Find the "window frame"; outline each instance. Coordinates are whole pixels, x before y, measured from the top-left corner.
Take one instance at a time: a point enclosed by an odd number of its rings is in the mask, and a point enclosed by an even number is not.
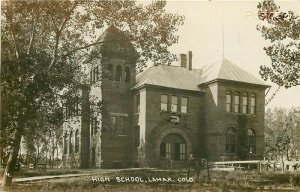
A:
[[[64,154],[68,154],[68,135],[66,131],[64,134],[64,151],[63,152]]]
[[[180,97],[180,112],[183,113],[187,114],[188,112],[188,97]],[[186,105],[183,105],[183,100],[186,99]],[[185,107],[185,111],[183,111],[183,107]]]
[[[182,160],[185,160],[186,158],[186,144],[184,143],[180,143],[180,151],[179,155],[180,153],[180,158],[178,159]]]
[[[231,127],[226,130],[226,135],[225,152],[228,153],[236,153],[237,151],[237,132],[235,128]]]
[[[161,102],[160,106],[160,110],[163,111],[168,111],[168,99],[169,101],[168,96],[167,94],[161,94],[160,104]],[[164,95],[166,97],[166,101],[163,100]]]
[[[124,81],[126,82],[130,82],[131,75],[130,77],[131,73],[130,75],[130,67],[126,66],[125,69],[124,74],[125,76]]]
[[[235,92],[234,97],[234,112],[236,113],[240,113],[240,93],[239,92]]]
[[[79,130],[78,128],[75,132],[75,153],[78,153],[79,151]]]
[[[253,92],[250,96],[250,114],[255,115],[256,113],[256,96]]]
[[[248,94],[247,93],[243,93],[242,100],[242,113],[247,114],[248,112]]]
[[[226,112],[232,112],[232,92],[228,90],[227,92],[226,90]]]
[[[256,134],[255,130],[251,129],[247,129],[246,136],[246,142],[247,152],[250,154],[255,154],[256,152]]]
[[[115,78],[117,82],[121,82],[122,80],[122,69],[121,65],[117,65],[116,70],[116,74]]]
[[[111,126],[112,124],[111,131],[112,135],[116,135],[117,133],[117,128],[118,120],[117,116],[112,115],[111,118]],[[113,119],[115,119],[115,124],[113,120]]]
[[[73,153],[73,131],[70,131],[69,138],[69,154]]]
[[[170,112],[175,113],[179,112],[178,111],[178,97],[179,96],[173,95],[171,97],[171,105]],[[174,101],[176,101],[174,104],[173,101],[173,99],[176,99]]]

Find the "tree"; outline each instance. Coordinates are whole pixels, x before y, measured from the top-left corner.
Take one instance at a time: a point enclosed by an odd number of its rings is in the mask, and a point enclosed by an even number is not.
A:
[[[262,35],[266,40],[270,40],[272,44],[268,47],[264,47],[265,52],[270,58],[272,63],[272,67],[264,66],[265,65],[260,66],[260,74],[265,81],[269,79],[280,86],[287,88],[300,85],[300,16],[291,11],[286,12],[282,12],[279,6],[276,5],[273,0],[268,0],[262,2],[258,4],[258,15],[260,20],[264,22],[264,25],[261,24],[257,26],[257,30],[261,31]]]
[[[274,110],[268,109],[266,113],[265,128],[265,154],[268,160],[279,160],[283,161],[285,159],[289,160],[292,158],[297,159],[296,148],[299,143],[298,135],[297,130],[297,122],[300,118],[296,115],[296,111],[294,108],[289,110],[275,108]]]
[[[146,5],[139,4],[133,1],[37,1],[4,1],[1,6],[2,22],[1,29],[2,33],[1,38],[1,91],[2,95],[1,102],[6,104],[1,109],[1,133],[5,133],[6,143],[0,143],[10,146],[9,155],[2,185],[6,186],[11,184],[12,178],[20,147],[21,137],[31,132],[38,117],[39,111],[46,110],[48,114],[54,114],[55,106],[60,106],[66,90],[76,89],[82,83],[79,77],[85,75],[81,64],[88,61],[92,47],[103,43],[97,36],[96,32],[109,26],[113,25],[122,30],[132,42],[139,55],[138,68],[142,69],[147,61],[169,63],[176,57],[168,51],[168,47],[177,42],[178,37],[175,33],[178,27],[183,24],[183,17],[175,14],[166,13],[164,9],[166,2],[159,1]]]

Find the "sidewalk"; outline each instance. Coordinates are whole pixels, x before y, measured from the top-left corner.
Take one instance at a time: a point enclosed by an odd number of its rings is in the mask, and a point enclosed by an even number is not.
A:
[[[93,175],[104,174],[109,173],[122,171],[127,170],[135,170],[144,169],[142,168],[131,168],[127,169],[78,169],[79,172],[83,172],[82,173],[70,174],[58,175],[38,176],[22,178],[13,178],[13,183],[16,182],[27,182],[44,180],[53,179],[65,178],[74,177],[86,176]],[[0,187],[2,184],[2,176],[0,179]]]

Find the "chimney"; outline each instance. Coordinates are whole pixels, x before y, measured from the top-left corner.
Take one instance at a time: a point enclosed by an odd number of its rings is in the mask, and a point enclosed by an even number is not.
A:
[[[186,68],[187,66],[187,59],[186,54],[179,54],[179,59],[180,65],[181,67]]]
[[[189,70],[192,70],[192,51],[188,51],[187,56],[187,64],[186,68]]]
[[[179,58],[180,66],[189,70],[192,70],[192,51],[188,51],[188,53],[186,54],[179,54]]]

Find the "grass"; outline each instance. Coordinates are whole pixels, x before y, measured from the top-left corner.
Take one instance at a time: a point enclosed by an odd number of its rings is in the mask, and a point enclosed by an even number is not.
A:
[[[78,170],[66,169],[61,170],[57,169],[47,169],[46,171],[42,171],[30,169],[20,169],[20,170],[15,172],[15,176],[13,177],[18,178],[30,177],[39,176],[43,176],[56,175],[73,174],[79,173],[79,171]],[[5,169],[1,168],[0,171],[0,176],[2,179]]]
[[[118,172],[103,173],[98,175],[77,177],[62,179],[53,179],[45,181],[39,181],[28,183],[15,183],[15,185],[6,191],[49,191],[53,192],[58,191],[113,191],[128,191],[132,192],[139,191],[151,191],[155,192],[164,191],[220,191],[224,192],[255,191],[266,191],[270,192],[276,191],[280,192],[291,191],[300,191],[300,173],[289,173],[261,172],[263,173],[246,171],[232,172],[211,172],[211,180],[208,182],[207,173],[203,171],[197,179],[196,177],[196,173],[192,172],[191,175],[194,181],[195,182],[179,182],[177,178],[186,178],[187,174],[186,172],[148,170],[125,170]],[[131,182],[121,183],[116,181],[115,177],[139,177],[144,180],[148,180],[148,177],[172,178],[173,182],[138,182]],[[99,178],[101,177],[106,177],[110,178],[110,181],[102,182],[93,182],[91,178]]]

